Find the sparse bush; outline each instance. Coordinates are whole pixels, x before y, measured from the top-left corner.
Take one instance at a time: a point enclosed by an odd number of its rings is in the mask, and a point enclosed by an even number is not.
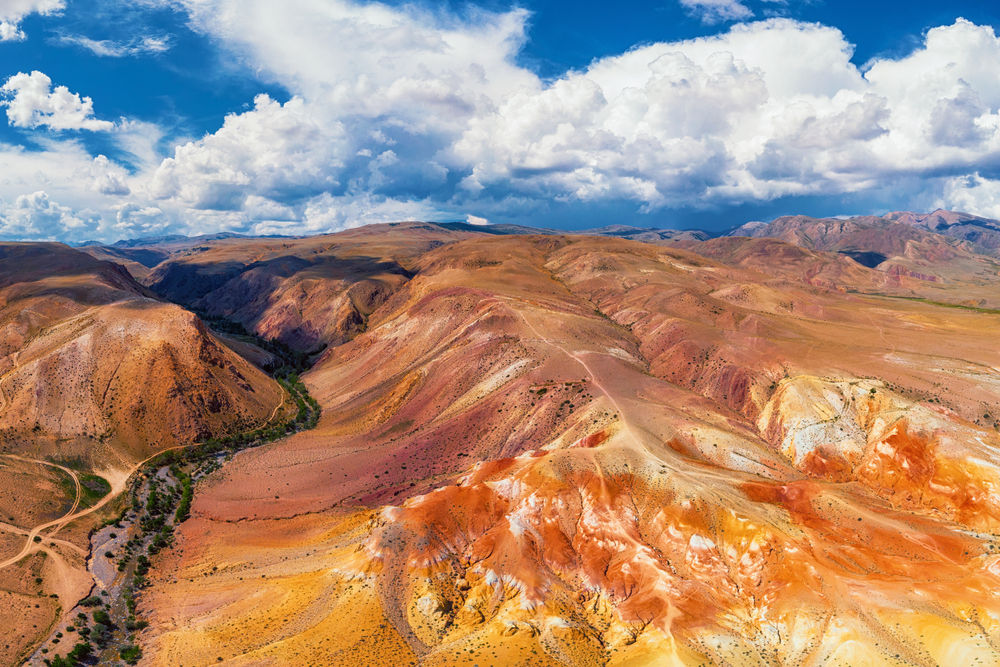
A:
[[[89,642],[82,641],[77,643],[66,657],[67,663],[65,664],[73,665],[77,665],[85,662],[92,656],[92,648]]]
[[[128,664],[133,665],[137,664],[142,656],[142,651],[137,645],[129,645],[120,649],[119,654],[120,658]]]

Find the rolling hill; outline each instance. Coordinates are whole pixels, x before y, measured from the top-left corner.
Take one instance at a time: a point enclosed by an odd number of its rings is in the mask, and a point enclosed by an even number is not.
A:
[[[317,429],[241,455],[202,485],[175,549],[158,562],[140,610],[152,620],[143,645],[156,664],[314,662],[332,664],[952,664],[996,661],[998,564],[994,491],[1000,480],[999,392],[995,313],[872,294],[886,276],[839,255],[749,239],[694,243],[690,249],[591,236],[451,235],[420,246],[412,238],[442,232],[403,225],[366,229],[365,261],[351,272],[366,279],[389,261],[404,267],[355,332],[336,329],[304,380],[325,411]],[[348,292],[357,282],[313,276],[332,294]],[[251,266],[231,248],[227,262]]]
[[[118,264],[103,262],[65,245],[50,243],[0,244],[0,553],[0,615],[6,641],[0,644],[0,664],[18,664],[77,602],[88,595],[93,584],[88,571],[91,528],[125,511],[128,499],[122,495],[137,464],[157,452],[263,423],[282,411],[285,393],[278,384],[227,346],[193,313],[155,297]]]
[[[125,465],[171,445],[191,442],[242,424],[265,420],[281,399],[281,390],[264,374],[218,341],[197,317],[175,305],[157,299],[117,265],[95,260],[84,253],[56,244],[0,245],[0,433],[1,445],[9,451],[83,459],[93,466]]]

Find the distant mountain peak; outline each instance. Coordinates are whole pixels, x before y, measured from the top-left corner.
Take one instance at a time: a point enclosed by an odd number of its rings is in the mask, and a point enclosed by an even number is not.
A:
[[[942,247],[951,244],[957,248],[962,247],[979,254],[1000,257],[1000,222],[986,218],[962,212],[938,209],[931,212],[893,211],[880,216],[857,216],[846,218],[817,218],[801,215],[781,216],[769,222],[748,222],[728,232],[729,236],[771,237],[818,250],[849,251],[857,253],[879,253],[889,257],[906,253],[910,241],[933,242]]]

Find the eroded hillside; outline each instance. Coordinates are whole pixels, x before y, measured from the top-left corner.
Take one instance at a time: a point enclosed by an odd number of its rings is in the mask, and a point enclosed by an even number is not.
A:
[[[368,316],[411,277],[414,261],[429,249],[475,234],[450,230],[431,224],[403,223],[387,226],[399,232],[386,234],[381,226],[365,227],[338,234],[298,239],[234,239],[206,244],[177,252],[153,269],[146,279],[151,288],[168,299],[204,313],[240,323],[250,331],[302,351],[313,351],[326,345],[343,343],[365,328]]]
[[[937,211],[925,215],[903,212],[892,213],[882,217],[864,216],[849,218],[813,218],[806,216],[784,216],[769,222],[751,222],[737,228],[728,235],[738,237],[775,238],[809,250],[832,252],[851,258],[861,265],[876,269],[883,287],[879,291],[994,309],[1000,306],[1000,299],[995,288],[1000,266],[997,256],[997,247],[1000,242],[1000,223],[959,213]],[[715,239],[706,244],[718,252],[725,239]],[[857,283],[845,279],[841,284],[857,288]]]
[[[394,260],[408,272],[370,304],[362,326],[345,336],[341,326],[305,381],[325,410],[317,430],[244,453],[201,486],[176,549],[161,557],[140,608],[152,622],[143,645],[153,664],[731,664],[992,664],[1000,660],[996,491],[1000,476],[998,315],[989,312],[853,293],[878,291],[885,275],[839,255],[778,247],[791,260],[770,266],[771,242],[728,240],[707,257],[688,250],[596,237],[451,235],[442,247],[366,254],[373,267]],[[414,229],[407,226],[366,230],[385,249],[399,248]],[[352,288],[334,278],[313,277],[335,296]],[[294,271],[268,294],[305,279]]]
[[[158,449],[199,439],[248,423],[265,420],[282,399],[281,390],[262,372],[219,342],[192,313],[154,298],[117,265],[100,262],[67,247],[50,244],[11,244],[0,247],[0,440],[7,451],[81,459],[93,466],[126,466]]]
[[[193,313],[154,297],[120,267],[59,244],[1,244],[0,249],[0,593],[5,642],[0,645],[0,664],[18,664],[78,600],[88,595],[93,583],[86,568],[90,553],[89,529],[128,506],[121,494],[139,462],[157,452],[264,423],[283,410],[285,394],[279,385],[220,341]]]

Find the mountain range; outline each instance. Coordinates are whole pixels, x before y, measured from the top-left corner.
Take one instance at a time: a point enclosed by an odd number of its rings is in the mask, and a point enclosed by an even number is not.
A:
[[[996,664],[1000,657],[1000,360],[1000,222],[939,210],[844,219],[791,216],[743,225],[722,236],[615,225],[573,234],[505,225],[400,222],[311,237],[155,239],[103,246],[0,245],[0,476],[11,491],[0,497],[0,617],[15,628],[0,661],[43,660],[81,640],[78,617],[90,597],[117,596],[122,575],[103,575],[93,536],[112,532],[139,480],[157,476],[137,466],[156,453],[266,427],[296,410],[288,386],[268,375],[281,360],[301,362],[301,382],[322,411],[314,428],[224,456],[195,483],[189,518],[176,524],[170,546],[155,553],[133,606],[144,663],[157,664],[893,665]],[[108,504],[82,515],[72,481],[106,479]]]

